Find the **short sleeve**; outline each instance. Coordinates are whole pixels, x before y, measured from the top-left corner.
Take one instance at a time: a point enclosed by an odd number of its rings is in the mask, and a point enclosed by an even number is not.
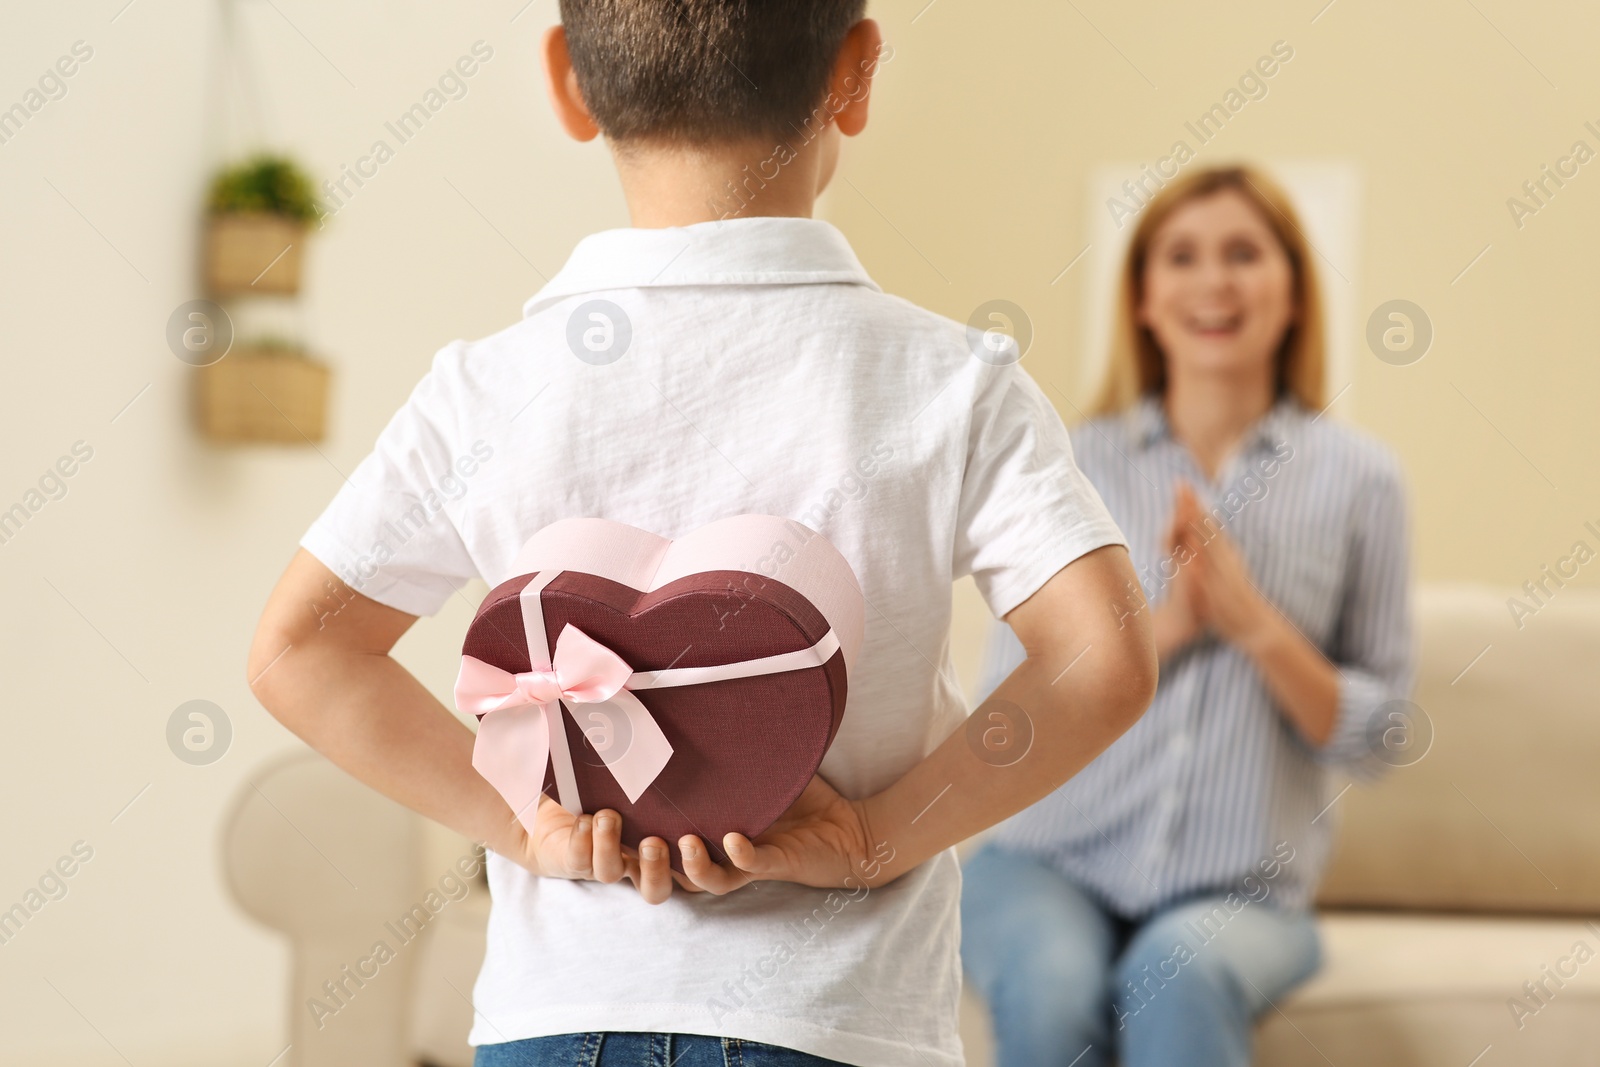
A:
[[[448,598],[477,572],[451,511],[466,493],[480,457],[457,444],[455,430],[458,422],[452,402],[460,352],[453,346],[442,350],[402,407],[390,419],[372,448],[299,542],[360,594],[413,615],[434,615]]]
[[[971,574],[992,612],[1000,619],[1032,595],[1062,568],[1096,547],[1128,543],[1093,486],[1075,464],[1067,430],[1033,379],[1016,364],[995,369],[979,395],[973,411],[954,545],[955,578]]]

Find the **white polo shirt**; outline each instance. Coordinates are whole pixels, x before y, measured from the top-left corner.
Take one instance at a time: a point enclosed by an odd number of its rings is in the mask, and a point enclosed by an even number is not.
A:
[[[792,517],[823,533],[853,565],[868,603],[864,644],[849,683],[847,711],[820,773],[848,798],[885,789],[962,724],[967,710],[949,657],[952,580],[969,573],[997,616],[1012,610],[1066,564],[1095,547],[1126,541],[1074,463],[1066,430],[1034,381],[967,327],[880,292],[834,226],[812,219],[752,218],[667,229],[605,231],[582,240],[563,270],[526,305],[522,321],[485,340],[448,344],[349,480],[300,543],[366,596],[412,614],[433,614],[470,577],[500,584],[528,536],[561,517],[602,516],[673,538],[729,514],[763,513]],[[587,1030],[688,1032],[765,1042],[852,1064],[959,1067],[958,865],[952,849],[880,889],[837,892],[769,881],[721,897],[676,892],[665,905],[646,905],[632,886],[538,878],[493,853],[488,864],[493,903],[485,962],[474,991],[473,1045]]]

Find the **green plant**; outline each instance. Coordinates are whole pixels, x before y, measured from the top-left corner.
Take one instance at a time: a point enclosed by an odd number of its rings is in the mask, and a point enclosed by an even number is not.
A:
[[[214,214],[253,212],[274,214],[305,222],[317,220],[319,212],[310,179],[294,162],[284,157],[262,154],[223,170],[213,181],[208,200],[209,211]]]

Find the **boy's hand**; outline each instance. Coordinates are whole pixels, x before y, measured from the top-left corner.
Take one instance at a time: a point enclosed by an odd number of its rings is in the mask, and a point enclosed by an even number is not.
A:
[[[574,815],[548,796],[541,796],[533,833],[526,837],[524,852],[516,858],[524,867],[542,876],[613,883],[627,877],[648,903],[657,904],[669,898],[675,881],[686,891],[696,892],[700,889],[670,868],[667,844],[661,837],[643,838],[637,851],[621,845],[622,816],[610,808],[591,814]]]
[[[743,834],[728,833],[721,842],[731,861],[721,865],[713,863],[698,836],[686,835],[678,840],[688,878],[695,888],[720,895],[759,880],[782,880],[823,888],[857,887],[866,883],[872,853],[870,832],[862,802],[846,800],[822,778],[815,775],[795,803],[768,830],[752,841]]]

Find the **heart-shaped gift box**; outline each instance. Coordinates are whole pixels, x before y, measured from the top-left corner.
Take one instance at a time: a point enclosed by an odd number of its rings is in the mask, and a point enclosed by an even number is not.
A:
[[[647,835],[667,840],[674,869],[683,870],[676,842],[682,834],[697,834],[720,863],[724,833],[760,835],[795,801],[817,770],[839,727],[864,627],[864,600],[849,562],[823,536],[793,520],[764,515],[739,515],[708,524],[674,541],[609,519],[579,518],[556,521],[532,536],[512,564],[517,576],[490,590],[467,631],[456,689],[457,707],[480,718],[472,765],[498,790],[531,833],[541,792],[575,813],[611,808],[622,814],[624,844],[634,848]]]

